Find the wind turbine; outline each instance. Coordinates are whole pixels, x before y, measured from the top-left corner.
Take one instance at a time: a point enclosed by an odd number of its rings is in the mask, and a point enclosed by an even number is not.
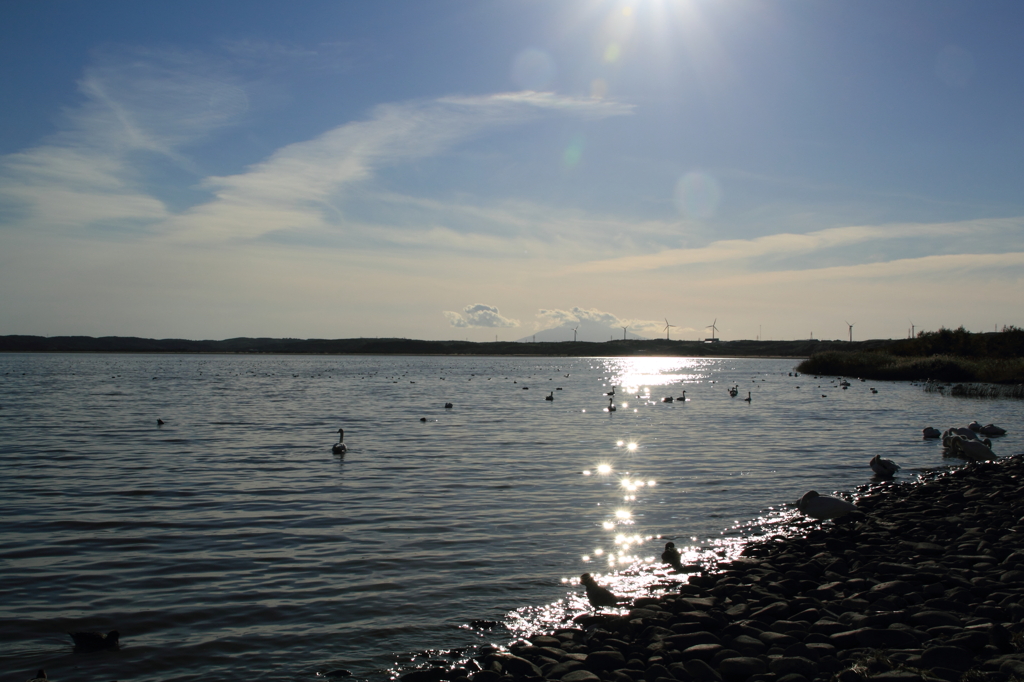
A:
[[[852,342],[852,331],[854,324],[852,324],[848,322],[846,322],[849,328],[849,341]]]
[[[670,328],[675,327],[675,325],[670,325],[666,317],[665,319],[666,324],[665,328],[666,334],[666,339],[670,341]]]
[[[712,325],[710,325],[705,328],[711,328],[712,330],[712,340],[716,339],[715,338],[715,334],[717,330],[716,323],[717,323],[717,319],[716,317]]]
[[[579,324],[578,326],[573,329],[574,335],[574,342],[576,342],[577,338],[577,332]]]
[[[623,327],[622,328],[624,333],[623,336],[623,340],[626,340],[626,330],[628,329],[628,325]]]

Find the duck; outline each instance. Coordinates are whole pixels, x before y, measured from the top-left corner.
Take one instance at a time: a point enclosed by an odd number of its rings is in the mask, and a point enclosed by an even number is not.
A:
[[[581,583],[585,586],[587,599],[596,610],[602,607],[615,607],[627,600],[617,596],[609,590],[599,585],[589,573],[585,573],[580,576]]]
[[[895,462],[889,459],[883,459],[880,455],[876,454],[870,461],[869,465],[877,476],[887,478],[892,477],[900,468]]]
[[[112,630],[105,635],[101,633],[91,632],[67,632],[72,637],[76,651],[97,651],[118,648],[119,642],[119,632],[116,630]]]
[[[343,429],[338,429],[339,437],[339,442],[332,446],[332,452],[335,454],[342,454],[347,451],[347,447],[344,441],[344,433]]]
[[[548,396],[545,397],[545,400],[548,401],[553,401],[553,391],[551,391]]]
[[[665,549],[661,556],[662,562],[669,565],[677,571],[682,572],[683,568],[681,564],[681,557],[680,553],[672,541],[665,544]]]
[[[811,490],[806,493],[798,500],[797,505],[800,512],[814,519],[825,520],[839,518],[853,512],[858,511],[855,505],[843,499],[830,496],[821,496],[817,491]]]

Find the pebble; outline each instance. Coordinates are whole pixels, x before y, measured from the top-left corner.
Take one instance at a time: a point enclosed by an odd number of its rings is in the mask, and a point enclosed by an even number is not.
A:
[[[1024,454],[992,462],[978,462],[946,471],[924,474],[924,482],[882,485],[857,500],[863,515],[850,523],[809,523],[807,535],[749,545],[739,561],[718,566],[722,573],[697,575],[667,594],[636,600],[628,616],[585,614],[571,627],[510,645],[511,653],[490,652],[477,657],[470,682],[835,682],[933,682],[946,681],[1009,682],[1024,678]],[[466,673],[457,668],[441,678],[451,680]]]

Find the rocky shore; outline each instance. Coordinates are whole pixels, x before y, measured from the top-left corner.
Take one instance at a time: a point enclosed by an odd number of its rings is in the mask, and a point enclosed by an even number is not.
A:
[[[574,626],[512,644],[507,651],[486,650],[462,667],[413,671],[403,676],[403,682],[542,682],[827,682],[917,682],[1010,682],[1024,675],[1024,454],[992,462],[982,462],[927,476],[923,483],[881,485],[857,502],[860,512],[838,522],[815,523],[803,537],[775,538],[747,547],[739,560],[718,566],[717,572],[695,576],[668,594],[635,599],[626,615],[587,614],[577,618]]]

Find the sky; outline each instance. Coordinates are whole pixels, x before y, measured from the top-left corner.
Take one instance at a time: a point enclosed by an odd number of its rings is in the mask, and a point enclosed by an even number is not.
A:
[[[485,341],[533,338],[604,341],[624,334],[682,339],[731,339],[896,338],[945,326],[984,332],[1024,323],[1024,6],[1016,1],[868,0],[486,0],[382,2],[215,0],[164,2],[6,0],[0,36],[0,334],[119,336],[204,339],[388,337]]]

